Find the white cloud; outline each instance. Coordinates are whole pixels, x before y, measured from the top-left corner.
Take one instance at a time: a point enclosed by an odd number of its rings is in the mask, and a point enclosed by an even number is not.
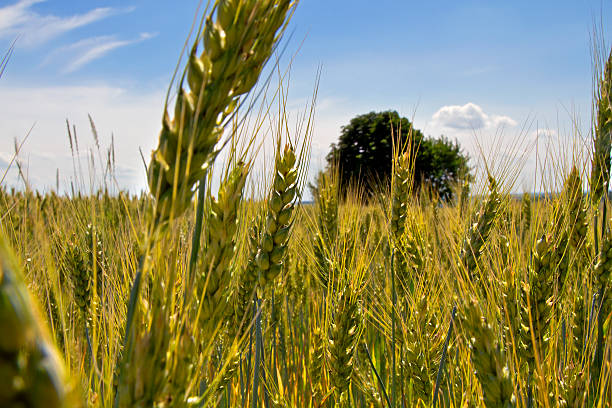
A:
[[[96,166],[94,189],[100,185],[101,163],[106,164],[105,150],[111,143],[113,133],[116,157],[116,177],[119,188],[138,192],[146,189],[146,173],[139,149],[143,152],[146,162],[150,161],[150,153],[157,146],[166,89],[163,84],[155,91],[145,93],[107,85],[85,86],[62,86],[35,88],[12,87],[0,82],[0,121],[3,133],[0,139],[0,158],[8,162],[14,149],[14,138],[22,140],[30,128],[35,125],[19,156],[31,187],[44,191],[55,189],[57,169],[59,173],[60,191],[70,191],[72,183],[76,182],[77,187],[86,192],[90,190],[90,165],[92,148]],[[269,134],[258,155],[253,172],[255,179],[268,177],[272,145],[272,139]],[[74,166],[66,128],[66,118],[75,125],[78,138],[80,167],[77,162]],[[4,183],[6,187],[24,187],[13,165]],[[100,159],[96,150],[87,114],[92,115],[99,137],[102,150]],[[289,113],[289,128],[293,131],[297,125],[296,121],[304,106]],[[260,142],[265,135],[269,121],[264,120],[264,129],[256,136]],[[324,156],[324,149],[320,148],[319,155]],[[322,147],[328,147],[327,142],[322,142]],[[213,180],[213,191],[218,187]]]
[[[84,39],[63,47],[58,48],[46,57],[42,65],[45,65],[54,61],[70,61],[68,65],[64,66],[62,70],[63,73],[71,73],[96,60],[119,48],[136,44],[154,37],[157,34],[145,33],[141,33],[137,38],[126,40],[119,39],[114,36],[101,36]]]
[[[32,15],[28,12],[28,8],[34,4],[42,2],[44,0],[21,0],[14,4],[0,8],[0,33],[4,33],[9,32],[16,27],[24,24],[24,22],[28,20],[28,15]]]
[[[486,128],[495,128],[507,126],[514,127],[518,123],[508,116],[492,115],[486,114],[481,107],[473,103],[469,102],[464,105],[450,105],[441,107],[431,118],[438,125],[447,128],[461,130],[480,130]]]
[[[35,188],[48,189],[55,186],[57,168],[60,175],[60,183],[66,190],[75,178],[66,127],[66,119],[76,126],[82,169],[85,176],[84,187],[89,188],[88,151],[95,146],[87,114],[91,114],[98,132],[102,149],[102,161],[105,161],[104,150],[111,144],[111,133],[114,137],[118,183],[121,188],[128,188],[132,191],[139,191],[146,186],[145,170],[139,152],[140,146],[147,160],[156,143],[161,123],[161,117],[166,89],[162,88],[148,93],[137,94],[128,90],[107,85],[30,88],[18,87],[8,87],[0,82],[0,121],[3,125],[3,136],[0,140],[0,159],[8,162],[14,150],[14,138],[22,140],[30,128],[35,125],[20,154],[20,158],[26,168],[30,184]],[[12,167],[5,185],[21,185]],[[97,169],[95,174],[100,175],[100,161],[98,153],[94,151]]]
[[[503,127],[513,127],[517,125],[517,122],[508,116],[500,116],[494,115],[489,118],[489,120],[491,125],[496,128]]]
[[[84,13],[64,17],[48,14],[41,14],[31,9],[36,4],[41,3],[46,0],[21,0],[16,3],[0,8],[0,38],[11,38],[19,37],[19,44],[26,47],[34,47],[42,44],[69,31],[76,29],[117,14],[129,12],[134,8],[114,8],[106,7],[93,9]]]

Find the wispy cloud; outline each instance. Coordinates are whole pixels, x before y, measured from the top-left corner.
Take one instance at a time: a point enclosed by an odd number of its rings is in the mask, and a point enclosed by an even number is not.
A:
[[[27,47],[34,47],[45,43],[65,33],[117,14],[130,12],[135,8],[112,8],[108,7],[96,8],[84,13],[62,17],[50,14],[41,14],[31,9],[35,5],[46,0],[21,0],[16,3],[0,8],[0,38],[14,38],[18,36],[21,45]]]
[[[76,126],[81,154],[85,154],[83,161],[84,178],[88,179],[87,163],[89,150],[96,147],[91,133],[88,113],[92,116],[98,132],[100,145],[104,148],[109,146],[113,134],[116,154],[117,178],[120,187],[138,191],[146,186],[146,174],[140,158],[139,147],[148,156],[156,145],[160,127],[159,120],[164,105],[165,87],[145,92],[103,84],[87,86],[22,87],[3,84],[0,102],[0,121],[3,125],[0,141],[0,176],[12,156],[14,138],[21,140],[35,122],[34,127],[20,153],[20,157],[28,169],[29,181],[33,188],[46,188],[55,186],[56,169],[60,168],[60,184],[68,186],[73,177],[72,159],[66,131],[66,118]],[[19,186],[21,182],[12,169],[4,184]]]
[[[95,60],[103,57],[116,49],[136,44],[156,36],[156,34],[148,33],[141,33],[137,38],[129,39],[120,39],[113,35],[93,37],[77,41],[67,46],[61,47],[54,51],[44,60],[42,65],[46,65],[54,61],[69,61],[69,63],[62,68],[62,73],[70,73],[76,71]]]
[[[441,107],[431,118],[438,125],[448,128],[460,130],[478,130],[486,128],[496,128],[506,126],[512,127],[517,125],[517,122],[508,116],[498,115],[489,115],[485,113],[481,107],[473,103],[469,102],[464,105],[450,105]]]

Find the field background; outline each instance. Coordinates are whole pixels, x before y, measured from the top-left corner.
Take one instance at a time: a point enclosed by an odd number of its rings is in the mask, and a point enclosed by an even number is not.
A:
[[[83,162],[74,128],[67,127],[74,169],[89,192],[71,184],[68,194],[40,193],[30,188],[18,153],[11,162],[24,182],[24,189],[0,188],[0,405],[36,407],[148,407],[191,406],[252,407],[496,407],[611,406],[612,396],[611,276],[612,270],[609,188],[612,141],[612,53],[597,48],[594,66],[593,124],[589,135],[577,134],[567,146],[545,145],[538,155],[546,172],[543,192],[516,197],[514,184],[522,157],[483,150],[474,178],[458,182],[453,199],[441,200],[432,188],[413,189],[412,165],[419,146],[394,144],[392,178],[368,193],[358,185],[340,192],[338,170],[331,164],[311,185],[312,203],[302,203],[308,180],[318,86],[297,118],[288,115],[288,71],[279,70],[255,86],[289,22],[296,3],[282,0],[256,1],[223,0],[197,28],[195,47],[185,50],[186,65],[173,82],[157,145],[146,165],[150,192],[138,195],[114,190],[115,150],[100,148],[94,122],[90,124],[97,148]],[[261,147],[265,137],[273,147]]]

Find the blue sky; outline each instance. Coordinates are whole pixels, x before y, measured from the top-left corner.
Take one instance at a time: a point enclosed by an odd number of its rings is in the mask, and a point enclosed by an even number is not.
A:
[[[337,139],[341,126],[356,115],[374,110],[394,109],[414,120],[415,126],[432,136],[443,134],[458,140],[479,168],[478,145],[502,141],[511,144],[519,138],[528,142],[538,135],[554,144],[572,144],[572,118],[578,118],[580,131],[586,136],[590,118],[592,86],[592,34],[595,24],[603,27],[603,38],[611,41],[612,22],[610,6],[601,1],[449,1],[427,2],[388,1],[302,0],[289,27],[290,38],[286,56],[296,53],[291,76],[291,97],[296,109],[311,95],[319,65],[322,69],[312,153],[311,173],[321,167],[330,143]],[[64,184],[72,178],[72,164],[64,120],[68,119],[75,125],[84,146],[93,146],[87,113],[93,117],[103,145],[114,135],[121,187],[136,191],[144,187],[144,171],[138,150],[139,146],[146,154],[156,145],[164,94],[198,6],[198,0],[173,2],[154,0],[113,1],[13,0],[0,1],[0,49],[3,53],[17,37],[13,55],[0,82],[0,168],[10,159],[15,138],[22,139],[34,125],[21,154],[32,185],[46,190],[55,184],[56,167]],[[536,165],[529,149],[524,160],[516,160],[516,191],[538,188],[532,180]],[[14,173],[5,179],[6,184],[19,183]]]

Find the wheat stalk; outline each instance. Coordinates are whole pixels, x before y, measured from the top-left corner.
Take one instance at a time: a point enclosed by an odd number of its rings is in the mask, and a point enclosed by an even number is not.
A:
[[[522,237],[524,238],[528,232],[531,226],[532,212],[532,205],[531,198],[529,193],[524,193],[521,200],[521,210],[522,232]]]
[[[469,178],[466,178],[463,182],[461,186],[459,204],[460,217],[464,215],[467,207],[468,207],[470,195],[470,182]]]

